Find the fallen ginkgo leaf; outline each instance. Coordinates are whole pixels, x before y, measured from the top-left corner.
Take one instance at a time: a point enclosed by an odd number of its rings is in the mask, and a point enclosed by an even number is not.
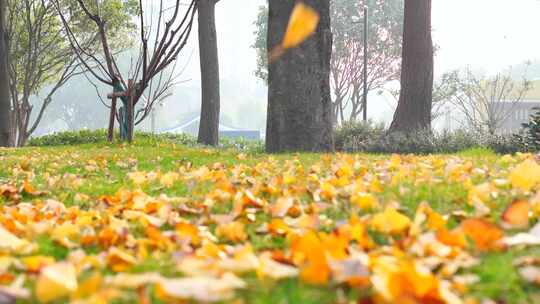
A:
[[[71,263],[61,262],[43,268],[37,280],[36,289],[36,296],[39,301],[43,303],[48,302],[67,296],[71,293],[76,291],[78,287],[75,267]]]
[[[158,284],[158,294],[166,298],[186,300],[194,300],[200,302],[212,302],[225,301],[234,297],[234,291],[237,289],[241,289],[247,286],[245,282],[231,273],[226,273],[221,278],[203,277],[197,277],[173,279],[163,279]]]
[[[536,162],[530,159],[527,159],[512,170],[509,176],[509,179],[513,187],[521,188],[524,191],[529,191],[536,185],[540,182],[540,165]]]
[[[6,251],[17,252],[19,253],[23,251],[27,251],[31,245],[27,240],[21,239],[14,235],[10,232],[0,225],[0,251]]]
[[[380,232],[385,233],[397,234],[403,232],[410,227],[411,221],[408,217],[400,213],[396,209],[388,207],[381,213],[375,214],[371,222],[372,227]]]
[[[526,245],[531,246],[540,245],[540,222],[529,231],[530,232],[524,233],[519,233],[513,236],[502,238],[502,243],[508,246],[513,246]]]
[[[516,200],[511,203],[505,210],[502,215],[502,220],[506,227],[515,228],[523,228],[528,227],[529,223],[529,218],[530,206],[529,202],[521,200]]]
[[[297,277],[299,274],[299,270],[295,267],[277,262],[277,261],[273,260],[270,253],[266,252],[261,255],[259,259],[260,264],[257,270],[257,274],[262,277],[268,277],[277,280],[294,277]]]

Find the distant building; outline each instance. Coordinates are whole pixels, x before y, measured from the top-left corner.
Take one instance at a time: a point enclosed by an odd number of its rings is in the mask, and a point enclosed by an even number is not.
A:
[[[535,108],[540,108],[540,80],[534,80],[531,85],[531,90],[526,93],[521,102],[501,102],[495,103],[496,108],[495,112],[500,113],[508,113],[507,118],[503,120],[499,127],[498,133],[503,134],[510,134],[519,132],[522,128],[522,124],[529,122],[530,116],[535,113]]]
[[[261,132],[258,130],[248,130],[238,129],[223,125],[224,124],[219,124],[219,134],[221,138],[231,138],[238,139],[242,138],[248,140],[261,140]],[[166,130],[161,131],[160,133],[183,134],[187,134],[196,137],[198,133],[200,122],[200,117],[195,117],[191,119],[179,124],[176,126]]]
[[[535,112],[535,108],[540,108],[540,99],[536,100],[526,100],[521,102],[515,103],[508,102],[508,104],[500,103],[497,105],[498,107],[505,106],[512,111],[508,116],[501,124],[499,129],[499,133],[504,134],[510,134],[519,132],[522,128],[522,124],[529,122],[529,118]],[[508,113],[507,111],[504,113]]]

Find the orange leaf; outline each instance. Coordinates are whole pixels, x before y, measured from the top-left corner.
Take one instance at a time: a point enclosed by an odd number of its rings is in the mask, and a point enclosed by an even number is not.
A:
[[[283,220],[279,219],[273,219],[268,225],[268,231],[273,234],[276,235],[283,235],[287,233],[290,229],[289,227]]]
[[[294,199],[290,197],[282,197],[277,200],[276,203],[271,206],[270,209],[272,216],[281,218],[285,216],[288,212],[290,208],[294,205]]]
[[[285,35],[282,43],[269,53],[269,59],[270,62],[282,55],[287,49],[297,47],[314,33],[319,23],[320,17],[318,13],[312,8],[299,1],[293,9]]]
[[[216,235],[220,237],[223,237],[233,242],[241,242],[246,240],[248,236],[247,235],[245,231],[245,227],[243,223],[237,222],[232,222],[227,224],[219,226],[216,230]]]
[[[312,8],[308,6],[301,2],[298,2],[295,6],[291,15],[287,29],[284,39],[281,46],[285,49],[296,47],[299,45],[315,32],[319,22],[320,18],[319,14]]]
[[[449,231],[446,229],[441,229],[437,232],[436,236],[439,241],[444,244],[450,246],[465,248],[467,244],[466,236],[465,235],[461,229],[455,229],[451,231]]]
[[[200,242],[199,231],[197,227],[188,223],[180,222],[176,224],[176,230],[178,234],[180,237],[185,239],[189,239],[191,243],[192,244],[196,246],[200,244]]]
[[[501,246],[498,242],[504,235],[502,230],[496,225],[483,219],[475,218],[477,219],[467,219],[461,223],[461,228],[465,235],[473,241],[478,249],[485,251],[501,249]]]
[[[392,275],[389,281],[389,288],[394,297],[400,299],[409,297],[423,301],[427,301],[431,299],[435,300],[438,293],[438,281],[431,273],[419,273],[411,262],[405,262],[400,267],[401,271]]]
[[[28,256],[30,257],[25,257],[21,259],[22,264],[23,264],[28,272],[38,273],[42,268],[51,265],[55,263],[55,259],[53,257],[43,256]]]
[[[326,252],[325,247],[315,232],[310,231],[302,236],[297,236],[292,240],[291,249],[294,261],[297,265],[301,265],[301,269],[300,276],[303,281],[314,284],[324,284],[328,282],[331,271],[327,263],[325,253]]]
[[[23,184],[22,191],[20,192],[24,192],[23,191],[27,194],[33,196],[41,196],[46,194],[48,192],[42,191],[38,191],[33,185],[32,186],[28,180],[25,180]]]
[[[526,201],[519,200],[515,200],[506,208],[502,215],[502,220],[504,224],[511,228],[524,228],[528,227],[529,223],[529,218],[530,204]]]

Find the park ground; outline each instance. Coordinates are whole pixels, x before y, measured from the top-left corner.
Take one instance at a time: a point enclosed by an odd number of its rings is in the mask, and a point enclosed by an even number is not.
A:
[[[188,147],[168,141],[143,138],[132,145],[99,143],[68,146],[0,149],[0,298],[25,303],[43,302],[64,303],[164,303],[172,302],[283,303],[540,303],[540,228],[537,224],[540,212],[540,166],[532,154],[498,155],[486,150],[472,150],[453,155],[282,154],[270,155],[247,150]]]

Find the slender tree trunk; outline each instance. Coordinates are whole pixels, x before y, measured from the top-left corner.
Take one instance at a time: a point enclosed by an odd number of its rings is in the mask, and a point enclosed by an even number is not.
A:
[[[330,64],[332,45],[332,36],[330,26],[330,13],[329,0],[306,0],[306,4],[314,8],[320,14],[321,19],[316,33],[296,49],[289,50],[283,55],[269,64],[268,118],[267,122],[266,145],[267,151],[272,153],[286,151],[333,151],[332,112],[332,104],[330,92]],[[294,5],[296,1],[292,0],[281,0],[279,1],[269,1],[268,50],[272,50],[281,43]]]
[[[405,3],[405,10],[403,44],[403,58],[401,80],[401,90],[398,105],[390,128],[390,132],[410,132],[421,129],[431,129],[431,114],[433,82],[433,67],[434,63],[433,54],[433,45],[431,31],[431,0],[407,0]]]
[[[6,40],[6,16],[7,0],[0,0],[0,146],[9,146],[10,140],[10,133],[11,109],[8,64],[9,56]]]
[[[198,9],[199,46],[200,56],[202,97],[201,108],[201,114],[198,138],[198,142],[203,144],[217,146],[219,141],[220,93],[219,70],[219,64],[217,44],[217,37],[215,19],[215,8],[216,0],[199,0]]]

